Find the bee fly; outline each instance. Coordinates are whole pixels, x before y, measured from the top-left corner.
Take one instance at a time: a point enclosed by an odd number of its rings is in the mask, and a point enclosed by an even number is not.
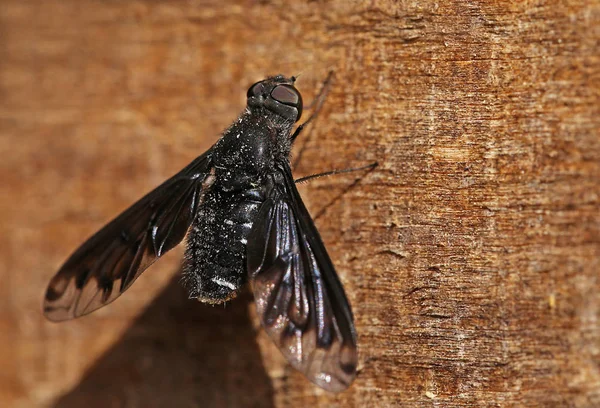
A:
[[[214,304],[224,302],[238,295],[246,281],[250,281],[262,325],[288,361],[311,381],[328,391],[339,392],[347,388],[355,378],[357,362],[357,341],[352,312],[341,283],[312,220],[299,194],[292,176],[289,159],[293,142],[303,129],[303,124],[292,131],[302,114],[303,104],[301,94],[294,86],[295,78],[278,75],[256,83],[247,91],[247,107],[237,120],[209,150],[130,207],[90,238],[74,252],[49,283],[44,302],[44,315],[54,322],[82,316],[110,303],[126,291],[144,270],[188,236],[182,278],[191,298]]]

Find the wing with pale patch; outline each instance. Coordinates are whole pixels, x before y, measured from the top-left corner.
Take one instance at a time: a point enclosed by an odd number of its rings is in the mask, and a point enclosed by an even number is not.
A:
[[[199,157],[180,172],[149,193],[86,241],[82,246],[75,251],[49,283],[44,300],[44,313],[47,318],[54,321],[66,320],[87,314],[113,301],[128,288],[142,272],[165,253],[182,241],[197,212],[203,190],[209,186],[214,178],[210,173],[210,157],[206,154]]]

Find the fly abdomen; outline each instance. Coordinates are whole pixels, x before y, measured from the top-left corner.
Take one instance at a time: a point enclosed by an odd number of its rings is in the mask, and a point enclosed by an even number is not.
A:
[[[242,194],[238,192],[234,194],[218,191],[208,192],[189,233],[183,271],[183,281],[188,290],[190,298],[195,298],[208,303],[222,303],[236,296],[247,280],[246,263],[246,247],[247,239],[260,206],[262,194],[252,189]]]

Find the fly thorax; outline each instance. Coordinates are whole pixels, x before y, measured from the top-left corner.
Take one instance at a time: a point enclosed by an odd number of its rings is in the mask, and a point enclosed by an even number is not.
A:
[[[225,140],[215,153],[214,164],[216,180],[221,189],[228,192],[239,191],[250,189],[260,184],[262,175],[270,173],[274,160],[273,138],[271,129],[250,130],[244,131],[238,128],[232,128],[228,133]]]

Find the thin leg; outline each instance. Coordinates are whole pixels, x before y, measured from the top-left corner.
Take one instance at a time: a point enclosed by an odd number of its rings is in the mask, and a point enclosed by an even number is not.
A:
[[[313,179],[330,175],[353,172],[363,170],[369,170],[369,172],[373,171],[379,164],[375,162],[365,166],[356,168],[352,168],[340,170],[335,170],[304,177],[301,178],[295,181],[296,183],[300,183],[308,181]],[[328,209],[338,201],[349,191],[357,185],[364,177],[364,176],[358,178],[352,183],[344,189],[341,193],[328,203],[316,213],[313,219],[316,220],[322,216]]]
[[[307,109],[313,108],[311,107],[316,104],[316,108],[312,114],[305,122],[298,126],[292,136],[292,143],[302,131],[310,122],[316,118],[321,110],[327,95],[330,89],[332,77],[334,72],[330,71],[321,88],[321,89],[310,105],[307,106]]]
[[[331,175],[347,173],[369,169],[373,169],[378,166],[378,162],[375,162],[368,165],[354,168],[349,168],[345,169],[335,170],[325,172],[311,175],[300,178],[294,181],[297,184],[302,183],[314,179]]]
[[[292,144],[301,133],[307,125],[317,117],[321,110],[331,86],[332,79],[334,72],[330,71],[322,86],[320,91],[308,107],[310,109],[314,104],[316,106],[313,112],[306,121],[298,126],[292,135],[291,139]],[[307,137],[301,147],[293,163],[292,168],[295,169],[299,163],[310,139]]]

